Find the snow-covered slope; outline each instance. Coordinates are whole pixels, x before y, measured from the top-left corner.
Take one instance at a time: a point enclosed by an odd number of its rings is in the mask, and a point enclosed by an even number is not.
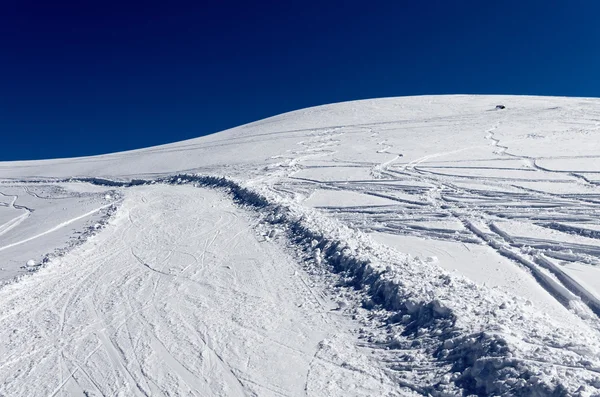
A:
[[[589,395],[600,393],[600,176],[600,99],[498,96],[422,96],[349,102],[299,110],[197,139],[140,150],[86,158],[0,163],[0,278],[9,284],[0,289],[0,395],[169,395],[370,395],[374,394]],[[14,276],[39,268],[26,260],[49,265],[16,282]]]

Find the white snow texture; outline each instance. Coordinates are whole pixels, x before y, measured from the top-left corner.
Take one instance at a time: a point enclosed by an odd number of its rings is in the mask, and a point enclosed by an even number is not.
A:
[[[388,98],[335,104],[295,111],[189,141],[103,156],[0,164],[0,396],[468,396],[599,396],[600,384],[600,99],[458,95]]]

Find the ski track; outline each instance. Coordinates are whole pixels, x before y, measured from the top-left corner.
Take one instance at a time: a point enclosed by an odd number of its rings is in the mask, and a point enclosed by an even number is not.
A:
[[[57,225],[45,231],[35,235],[27,238],[4,246],[0,246],[0,251],[2,251],[16,246],[21,245],[44,236],[50,233],[54,232],[71,224],[77,221],[85,218],[111,206],[112,206],[116,203],[112,203],[101,206],[86,213],[68,220]],[[25,218],[21,219],[21,223]],[[13,227],[17,225],[13,225]]]
[[[19,206],[14,206],[18,199],[17,195],[12,196],[0,192],[0,196],[1,195],[5,197],[12,197],[11,203],[5,204],[5,206],[13,210],[18,211],[26,211],[18,216],[0,225],[0,237],[18,226],[27,219],[30,215],[32,211],[28,208]]]
[[[468,177],[440,174],[433,171],[425,165],[430,160],[453,155],[484,147],[482,144],[455,150],[430,154],[411,161],[404,165],[391,166],[400,156],[375,166],[375,177],[387,176],[383,184],[379,181],[357,181],[351,185],[346,182],[309,180],[309,184],[322,186],[327,189],[346,190],[386,198],[409,206],[412,215],[407,219],[394,222],[389,215],[393,207],[383,209],[364,207],[339,208],[333,207],[321,207],[323,210],[334,213],[352,225],[365,230],[377,230],[395,234],[409,234],[452,241],[477,242],[479,238],[490,239],[484,233],[472,235],[468,226],[465,231],[448,230],[406,225],[406,220],[412,218],[419,222],[419,213],[424,213],[422,220],[451,216],[463,223],[473,220],[482,220],[493,225],[492,221],[516,217],[518,213],[505,211],[506,206],[503,202],[511,202],[515,199],[545,208],[561,208],[563,213],[574,213],[589,214],[585,221],[596,222],[592,214],[599,210],[600,199],[589,199],[583,196],[554,194],[531,190],[514,185],[523,192],[515,194],[490,194],[483,191],[479,192],[458,187],[454,182],[464,178],[470,181],[489,184],[499,180],[499,185],[504,185],[505,178],[475,177]],[[559,241],[543,241],[537,244],[541,249],[523,255],[515,253],[510,257],[521,265],[525,260],[534,273],[541,271],[534,262],[539,262],[538,257],[549,251],[574,253],[575,261],[587,262],[590,260],[577,254],[587,254],[600,259],[600,246],[575,246]],[[525,156],[518,156],[508,153],[509,147],[502,145],[494,135],[502,123],[498,123],[484,132],[484,139],[489,141],[496,155],[512,157],[527,161],[536,173],[569,176],[576,180],[582,178],[570,172],[553,171],[537,166],[536,159]],[[514,247],[532,246],[532,242],[517,244],[505,234],[499,238],[504,241],[491,246],[505,257],[508,251]],[[419,202],[394,197],[394,193],[398,191],[413,195],[417,192],[427,199]],[[427,190],[410,184],[424,181],[428,182],[434,187]],[[593,296],[589,291],[583,291],[580,285],[575,295]],[[292,178],[299,181],[292,184],[297,190],[304,182],[299,178]],[[549,293],[555,295],[556,291],[545,282],[540,283],[545,288],[550,288]],[[474,201],[466,206],[460,203],[464,197]],[[560,215],[551,219],[554,225],[564,219]],[[365,217],[355,218],[356,213],[366,214],[369,222],[365,224]],[[533,218],[532,222],[539,224],[545,218],[537,219]],[[557,230],[568,231],[566,227],[552,227]],[[521,179],[521,181],[537,181],[542,179]],[[290,186],[290,182],[280,182],[281,185]],[[386,146],[385,154],[394,146]],[[376,143],[382,146],[387,140]],[[539,217],[540,213],[530,214]],[[385,227],[377,225],[384,222]],[[586,297],[585,302],[592,301]],[[520,219],[528,219],[526,215]],[[448,211],[450,205],[453,209]]]

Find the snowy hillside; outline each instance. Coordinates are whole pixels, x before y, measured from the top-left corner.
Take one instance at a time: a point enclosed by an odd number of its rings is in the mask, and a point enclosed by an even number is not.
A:
[[[189,141],[103,156],[26,162],[0,162],[0,344],[0,396],[108,396],[215,395],[230,396],[513,395],[600,396],[600,99],[498,96],[422,96],[349,102],[299,110]]]

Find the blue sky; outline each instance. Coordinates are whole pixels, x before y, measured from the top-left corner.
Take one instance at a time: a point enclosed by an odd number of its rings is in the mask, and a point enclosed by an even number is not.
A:
[[[600,96],[600,23],[600,2],[592,0],[550,1],[437,1],[268,1],[252,2],[230,1],[58,1],[4,0],[0,8],[0,160],[52,158],[106,153],[143,147],[192,138],[295,109],[332,102],[377,97],[426,94],[485,93],[586,96]]]

